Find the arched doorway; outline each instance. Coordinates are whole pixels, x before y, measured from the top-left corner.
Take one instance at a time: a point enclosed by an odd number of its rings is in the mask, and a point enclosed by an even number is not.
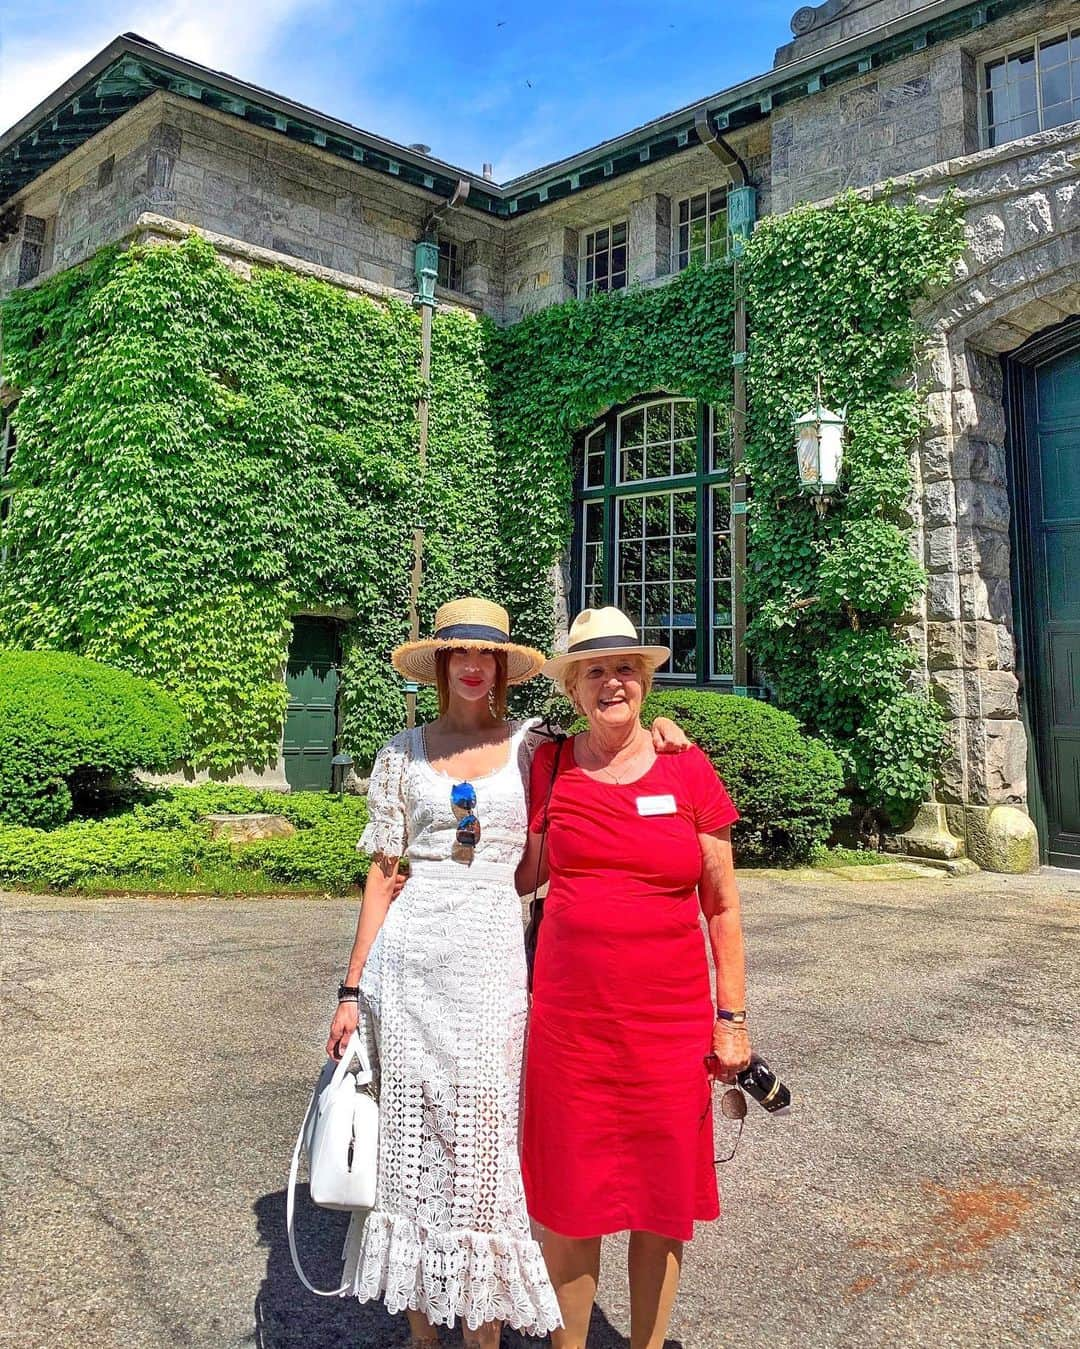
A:
[[[1009,409],[1010,471],[1014,511],[1014,554],[1016,561],[1017,629],[1022,667],[1024,708],[1029,724],[1032,753],[1029,757],[1030,800],[1047,863],[1080,868],[1080,319],[1074,319],[1028,341],[1005,361]]]

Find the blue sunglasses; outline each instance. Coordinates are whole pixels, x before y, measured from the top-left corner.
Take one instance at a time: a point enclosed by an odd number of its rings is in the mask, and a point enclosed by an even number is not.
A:
[[[475,789],[471,783],[463,782],[453,786],[451,790],[451,805],[455,813],[462,812],[458,819],[456,834],[456,841],[462,847],[471,849],[476,847],[481,835],[480,825],[475,813],[477,802]]]

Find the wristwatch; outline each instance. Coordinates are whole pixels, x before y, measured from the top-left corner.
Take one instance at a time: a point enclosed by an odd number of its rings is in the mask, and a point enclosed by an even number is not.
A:
[[[338,987],[338,1002],[347,999],[358,998],[360,989],[358,985],[348,985],[341,981]]]
[[[744,1010],[733,1011],[725,1009],[717,1008],[716,1015],[718,1020],[727,1022],[738,1025],[742,1025],[746,1023],[748,1013]]]

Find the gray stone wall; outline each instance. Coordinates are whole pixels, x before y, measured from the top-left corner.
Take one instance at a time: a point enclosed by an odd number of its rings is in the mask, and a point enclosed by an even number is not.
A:
[[[929,587],[911,635],[923,659],[923,677],[945,713],[950,749],[935,793],[949,827],[978,862],[994,862],[989,816],[998,807],[1027,805],[1027,738],[1020,714],[1014,640],[1010,534],[1011,508],[1000,354],[1016,348],[1032,335],[1080,312],[1080,128],[1072,126],[920,171],[893,184],[893,190],[928,206],[953,189],[965,205],[969,246],[951,286],[919,315],[929,334],[920,384],[926,395],[928,427],[916,460],[916,492],[912,507],[919,554],[929,573]]]
[[[801,6],[794,11],[790,27],[795,39],[777,48],[774,64],[778,66],[812,54],[838,42],[863,34],[874,28],[926,8],[926,0],[828,0],[823,4]]]
[[[685,197],[726,185],[727,175],[721,163],[706,147],[698,146],[666,162],[647,166],[608,185],[598,185],[577,196],[550,204],[508,223],[505,236],[501,306],[491,308],[503,322],[511,323],[548,305],[572,298],[578,294],[579,259],[585,233],[624,220],[629,224],[629,283],[651,285],[669,276],[675,266],[678,202]],[[757,190],[759,215],[769,212],[771,200],[770,148],[767,122],[731,134],[728,139],[742,159]]]
[[[849,80],[783,107],[772,119],[772,209],[782,213],[800,202],[826,199],[847,188],[859,188],[964,154],[975,147],[974,73],[958,46],[921,52],[857,80]]]

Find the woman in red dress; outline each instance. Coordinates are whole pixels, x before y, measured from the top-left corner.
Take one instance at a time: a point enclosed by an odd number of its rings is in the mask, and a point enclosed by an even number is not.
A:
[[[543,1249],[565,1324],[552,1338],[553,1349],[583,1349],[597,1285],[602,1236],[628,1229],[632,1349],[661,1349],[679,1280],[683,1243],[693,1235],[693,1224],[720,1215],[714,1166],[710,1071],[728,1082],[750,1059],[745,1021],[743,940],[729,834],[738,814],[707,757],[695,747],[678,756],[657,756],[639,713],[654,670],[670,656],[667,648],[643,646],[627,616],[612,608],[584,611],[571,627],[569,649],[544,667],[588,719],[589,729],[562,746],[554,779],[556,745],[541,746],[532,765],[530,841],[518,873],[520,888],[532,887],[539,857],[550,884],[537,946],[526,1072],[522,1170],[530,1215],[547,1229]],[[716,969],[715,1009],[699,915],[705,913]]]

